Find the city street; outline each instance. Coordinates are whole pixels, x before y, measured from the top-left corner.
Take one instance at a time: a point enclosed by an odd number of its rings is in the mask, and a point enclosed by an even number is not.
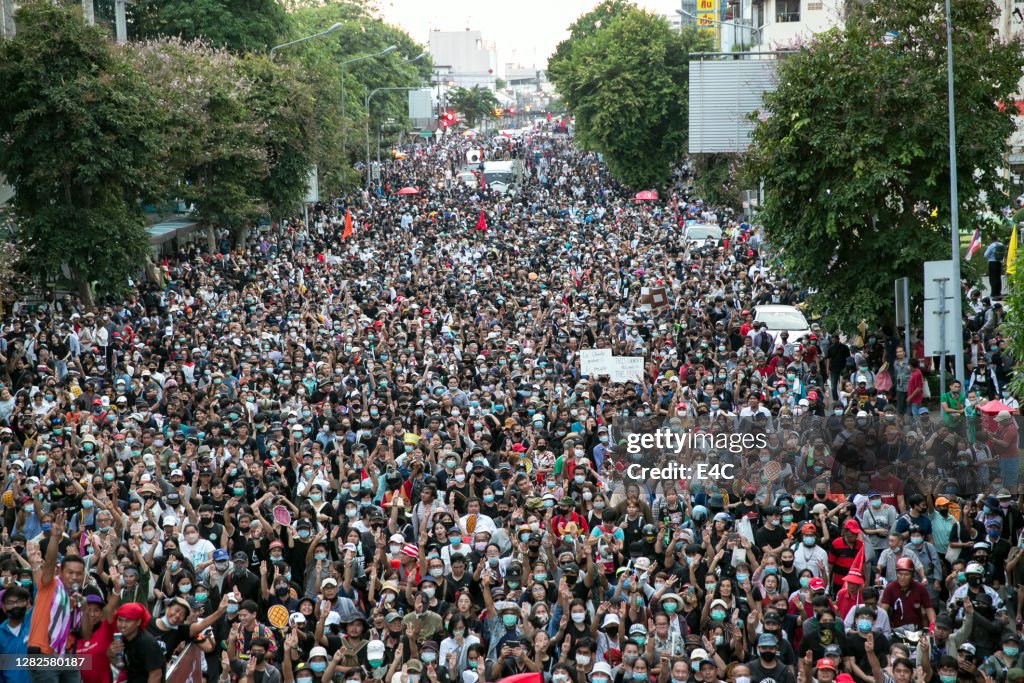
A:
[[[511,36],[549,60],[491,71],[496,49],[476,30],[409,29],[410,18],[339,3],[241,8],[221,1],[140,3],[125,8],[25,2],[0,45],[0,168],[11,184],[0,270],[0,683],[1023,683],[1024,529],[1012,317],[1016,303],[1014,205],[993,206],[983,241],[972,196],[988,179],[964,178],[963,221],[980,235],[955,261],[963,270],[964,373],[927,353],[921,268],[951,249],[947,178],[919,186],[902,168],[881,180],[880,151],[863,143],[864,165],[838,176],[828,164],[856,134],[844,128],[830,93],[816,92],[823,115],[811,123],[793,83],[807,91],[819,50],[864,48],[840,40],[792,55],[741,153],[687,152],[688,60],[723,37],[625,1],[578,8],[573,25]],[[883,183],[908,188],[906,212],[882,201],[856,230],[851,215]],[[1019,63],[1000,46],[962,57],[997,81]],[[906,323],[892,319],[892,275],[914,279]],[[1010,115],[969,110],[964,118],[1008,139]],[[1008,156],[980,142],[964,154],[983,169]],[[174,41],[216,10],[202,37],[223,48]],[[887,67],[913,73],[922,55],[909,50]],[[948,149],[933,145],[906,158],[938,160]],[[879,68],[871,55],[844,77]],[[615,79],[642,66],[649,79]],[[860,39],[858,18],[841,29]]]

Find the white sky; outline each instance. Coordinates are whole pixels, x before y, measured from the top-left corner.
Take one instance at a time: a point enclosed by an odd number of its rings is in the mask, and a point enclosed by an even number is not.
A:
[[[498,67],[502,69],[508,61],[528,67],[542,67],[559,42],[566,38],[568,25],[598,4],[597,0],[375,0],[385,20],[406,30],[416,40],[426,46],[430,29],[463,30],[467,28],[482,31],[484,40],[496,44]],[[634,0],[637,5],[651,11],[670,14],[681,6],[680,0]]]

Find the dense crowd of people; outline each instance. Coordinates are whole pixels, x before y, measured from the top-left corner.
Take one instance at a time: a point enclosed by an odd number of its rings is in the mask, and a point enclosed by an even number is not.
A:
[[[881,329],[838,335],[814,325],[800,338],[772,334],[752,316],[760,303],[796,304],[804,297],[767,259],[759,228],[680,192],[661,202],[635,202],[608,177],[598,158],[542,124],[518,139],[487,141],[487,155],[521,161],[524,178],[508,193],[459,181],[470,140],[457,136],[409,147],[383,169],[381,189],[313,210],[309,218],[255,231],[246,247],[186,245],[162,264],[163,282],[141,285],[132,299],[87,309],[66,298],[9,312],[0,335],[0,654],[89,655],[81,669],[0,667],[0,683],[159,682],[183,651],[198,652],[209,683],[486,683],[522,673],[559,683],[1022,683],[1021,620],[1024,615],[1024,547],[1016,401],[1006,390],[1013,369],[996,322],[980,319],[968,354],[971,376],[930,400],[918,340],[908,358],[896,330]],[[628,448],[636,435],[656,432],[758,436],[759,447]],[[581,351],[600,348],[643,363],[633,380],[582,373]],[[723,242],[689,245],[680,236],[690,219],[720,224]],[[691,466],[688,478],[635,476],[671,463]],[[995,398],[1005,405],[993,413],[981,408]]]

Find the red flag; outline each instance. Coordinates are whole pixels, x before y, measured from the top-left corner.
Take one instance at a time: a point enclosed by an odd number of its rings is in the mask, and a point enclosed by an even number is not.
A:
[[[543,677],[541,673],[522,673],[500,679],[497,683],[542,683]]]
[[[350,210],[346,209],[345,219],[343,232],[342,234],[342,238],[347,238],[352,236],[353,232],[353,227],[351,215]]]
[[[476,230],[481,231],[487,231],[487,226],[484,211],[480,210],[479,217],[476,226]]]

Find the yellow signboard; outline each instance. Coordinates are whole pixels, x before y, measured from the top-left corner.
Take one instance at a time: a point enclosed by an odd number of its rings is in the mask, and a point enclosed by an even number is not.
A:
[[[719,0],[696,0],[697,8],[696,14],[697,18],[697,25],[700,30],[709,32],[713,36],[716,50],[720,49]]]

